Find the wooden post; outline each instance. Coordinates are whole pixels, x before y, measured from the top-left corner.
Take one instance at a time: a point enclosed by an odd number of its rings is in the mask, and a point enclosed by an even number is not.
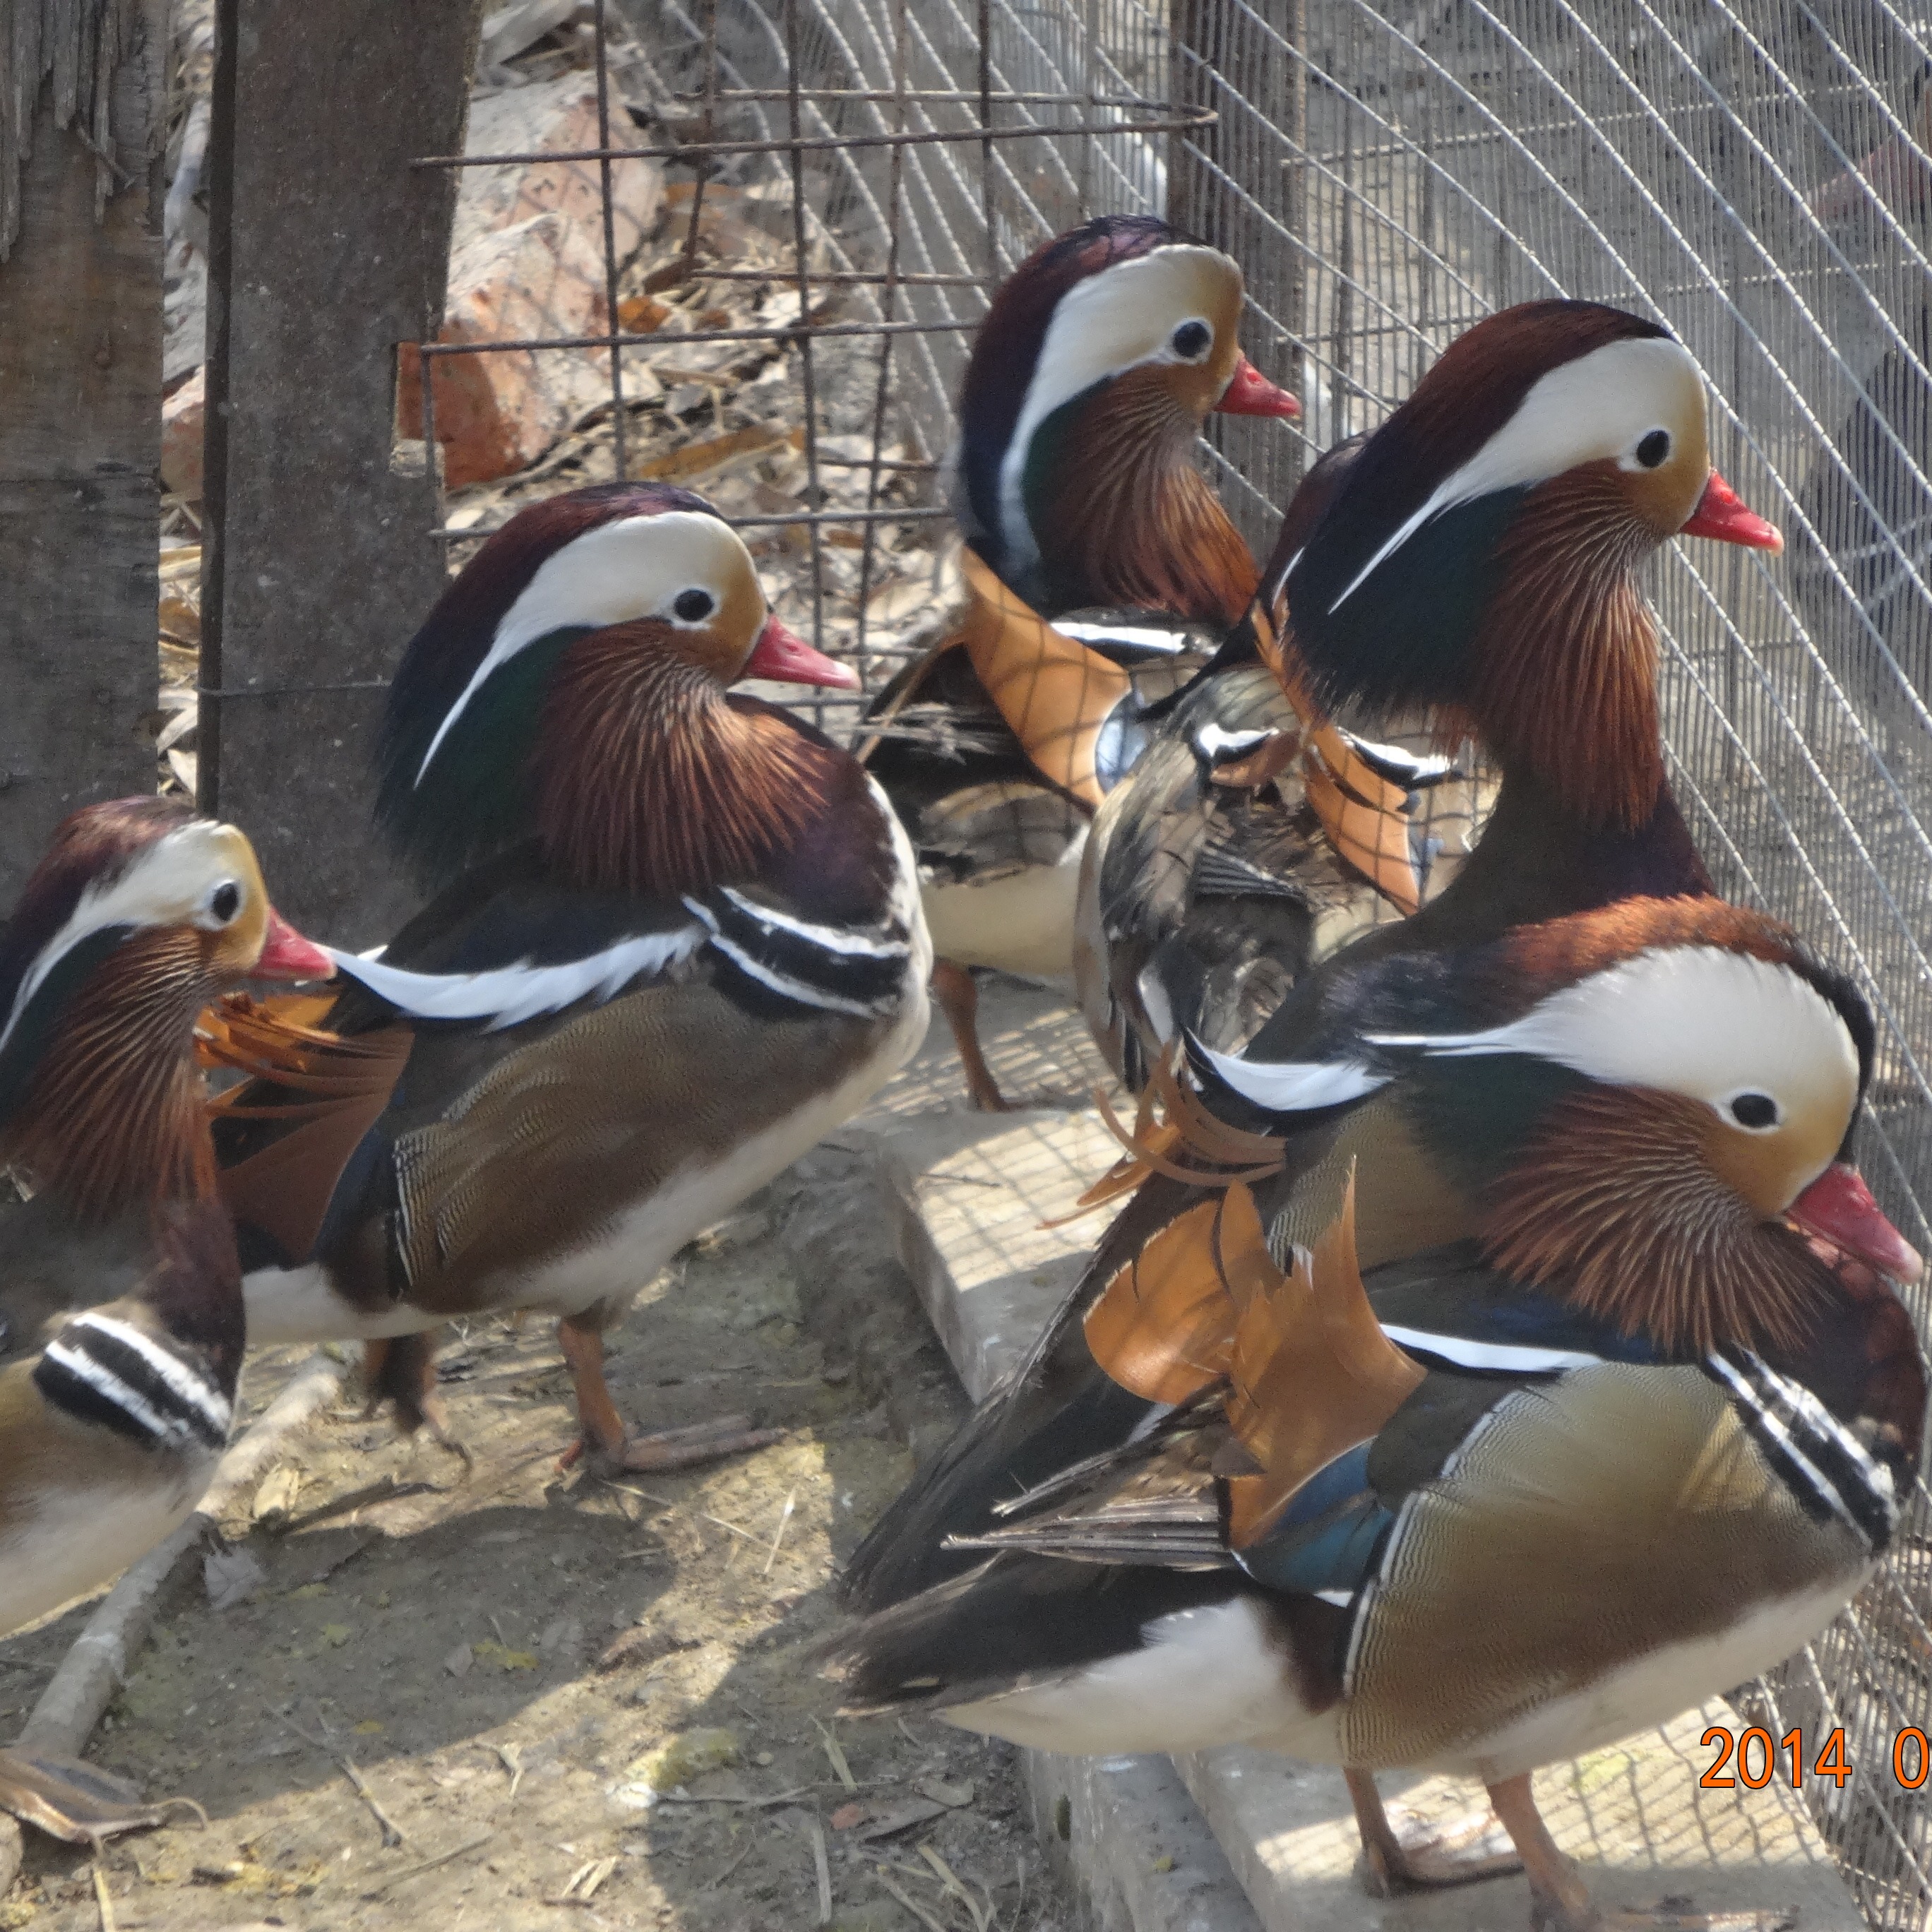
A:
[[[0,0],[0,895],[9,902],[62,817],[90,800],[155,789],[154,753],[140,725],[155,702],[162,319],[161,156],[164,130],[166,0]]]
[[[210,286],[200,750],[202,806],[243,826],[258,847],[272,893],[290,916],[336,943],[362,946],[387,937],[416,896],[370,832],[371,760],[384,680],[444,582],[426,479],[398,460],[394,425],[398,345],[434,338],[440,323],[456,184],[449,171],[412,169],[416,157],[461,151],[482,0],[219,0],[209,170]]]
[[[1199,156],[1225,169],[1228,160],[1228,129],[1218,121],[1196,134],[1170,139],[1167,218],[1174,226],[1213,246],[1233,252],[1230,210],[1225,189],[1216,172]],[[1173,90],[1178,105],[1219,111],[1223,106],[1216,78],[1226,72],[1231,8],[1227,0],[1173,0],[1171,35]]]

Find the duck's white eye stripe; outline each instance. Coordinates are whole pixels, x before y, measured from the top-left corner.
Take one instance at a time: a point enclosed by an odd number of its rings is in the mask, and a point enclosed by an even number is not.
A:
[[[22,979],[0,1033],[0,1051],[10,1042],[22,1016],[58,963],[89,937],[115,926],[136,928],[188,922],[208,895],[210,877],[218,879],[235,865],[246,843],[235,828],[210,820],[194,820],[167,833],[134,857],[116,877],[86,889],[68,920],[42,950]]]
[[[574,537],[547,557],[499,622],[488,650],[463,690],[439,724],[416,775],[418,784],[448,733],[480,688],[497,670],[538,639],[566,628],[603,628],[663,610],[696,579],[718,584],[740,568],[755,582],[754,566],[741,539],[716,517],[695,511],[670,512],[614,519]]]
[[[1666,417],[1702,422],[1702,384],[1695,363],[1680,344],[1666,338],[1616,340],[1548,372],[1530,388],[1514,416],[1470,460],[1442,482],[1425,502],[1381,545],[1329,607],[1332,615],[1376,569],[1433,517],[1503,489],[1532,485],[1588,462],[1621,458],[1641,427]]]
[[[1655,948],[1562,988],[1513,1023],[1459,1034],[1364,1034],[1369,1045],[1446,1058],[1519,1053],[1538,1056],[1608,1084],[1646,1086],[1688,1095],[1720,1108],[1732,1096],[1750,1091],[1772,1097],[1788,1116],[1792,1096],[1841,1095],[1847,1112],[1856,1098],[1858,1058],[1842,1016],[1805,977],[1786,965],[1713,946]]]
[[[1000,532],[1016,569],[1030,568],[1040,554],[1022,500],[1022,481],[1034,433],[1055,410],[1104,380],[1138,364],[1171,358],[1171,334],[1179,324],[1215,308],[1218,296],[1232,298],[1240,272],[1225,255],[1200,244],[1174,243],[1113,264],[1074,284],[1060,298],[1048,326],[1012,438],[1002,456],[998,484]]]

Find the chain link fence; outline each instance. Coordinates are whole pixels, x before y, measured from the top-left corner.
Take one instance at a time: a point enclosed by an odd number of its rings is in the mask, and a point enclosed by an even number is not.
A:
[[[922,616],[881,592],[940,572],[940,472],[970,336],[993,285],[1039,241],[1094,212],[1154,210],[1235,256],[1248,277],[1247,353],[1305,404],[1300,426],[1216,418],[1203,459],[1259,553],[1311,452],[1382,419],[1449,339],[1507,303],[1559,293],[1618,303],[1671,326],[1712,379],[1714,459],[1750,504],[1784,528],[1786,555],[1672,547],[1653,568],[1670,767],[1682,803],[1723,890],[1788,918],[1858,974],[1880,1013],[1882,1049],[1862,1158],[1883,1204],[1922,1246],[1932,1244],[1932,983],[1924,944],[1932,924],[1932,23],[1879,0],[597,0],[599,99],[615,92],[613,48],[644,144],[606,132],[598,158],[656,158],[678,185],[685,277],[785,290],[776,308],[708,332],[782,354],[794,388],[796,498],[731,505],[794,620],[878,684],[922,644]],[[1932,1809],[1898,1780],[1892,1744],[1906,1726],[1932,1729],[1932,1520],[1922,1492],[1886,1570],[1846,1616],[1773,1680],[1736,1694],[1776,1737],[1802,1725],[1809,1756],[1842,1724],[1849,1784],[1808,1775],[1804,1790],[1870,1924],[1903,1931],[1932,1923]],[[627,326],[610,254],[611,469],[640,473],[623,438],[662,338]],[[734,268],[703,224],[727,196],[778,245]],[[675,260],[644,284],[673,290]]]

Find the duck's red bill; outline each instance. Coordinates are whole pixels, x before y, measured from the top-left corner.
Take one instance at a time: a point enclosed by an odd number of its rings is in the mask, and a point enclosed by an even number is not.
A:
[[[327,980],[336,972],[334,958],[327,950],[302,936],[271,907],[268,914],[266,939],[250,977],[296,981]]]
[[[1790,1206],[1787,1216],[1802,1230],[1822,1238],[1892,1280],[1907,1285],[1918,1281],[1923,1270],[1922,1258],[1886,1216],[1857,1171],[1844,1162],[1834,1162]]]
[[[1680,536],[1705,537],[1736,544],[1779,552],[1784,548],[1784,538],[1777,527],[1748,508],[1714,468],[1690,519],[1682,527]]]
[[[845,688],[856,688],[860,680],[852,669],[821,653],[774,616],[768,619],[740,674],[740,677]]]
[[[1216,409],[1224,413],[1294,418],[1300,414],[1300,406],[1294,395],[1266,378],[1244,355],[1238,357],[1234,372]]]

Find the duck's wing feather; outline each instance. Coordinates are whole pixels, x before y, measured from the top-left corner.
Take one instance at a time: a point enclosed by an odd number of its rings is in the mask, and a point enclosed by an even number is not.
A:
[[[855,922],[826,915],[769,890],[726,886],[676,900],[590,893],[557,884],[526,853],[458,883],[374,960],[338,957],[350,986],[321,1026],[302,1026],[268,1009],[232,1010],[208,1025],[210,1056],[253,1077],[215,1103],[222,1178],[252,1264],[291,1265],[326,1251],[382,1294],[467,1251],[482,1265],[481,1240],[502,1211],[533,1229],[548,1212],[536,1199],[540,1170],[552,1170],[557,1211],[582,1218],[598,1190],[572,1182],[572,1166],[624,1139],[635,1178],[724,1136],[732,1107],[752,1119],[815,1089],[896,1012],[911,957],[911,936],[896,917]],[[658,1121],[664,1146],[639,1147],[639,1120]],[[770,1040],[776,1026],[786,1040],[776,1078]]]
[[[1654,1353],[1498,1276],[1465,1244],[1361,1278],[1352,1266],[1345,1221],[1249,1300],[1228,1374],[1175,1412],[1158,1414],[1136,1436],[1041,1478],[983,1532],[955,1543],[975,1566],[868,1618],[836,1640],[832,1652],[855,1708],[964,1702],[1017,1691],[1144,1648],[1173,1613],[1247,1598],[1268,1624],[1311,1704],[1338,1696],[1348,1638],[1407,1504],[1432,1487],[1504,1402],[1528,1390],[1560,1394],[1567,1377],[1611,1363],[1655,1365]],[[1568,1507],[1568,1492],[1532,1470],[1495,1506],[1516,1511],[1529,1539]]]

